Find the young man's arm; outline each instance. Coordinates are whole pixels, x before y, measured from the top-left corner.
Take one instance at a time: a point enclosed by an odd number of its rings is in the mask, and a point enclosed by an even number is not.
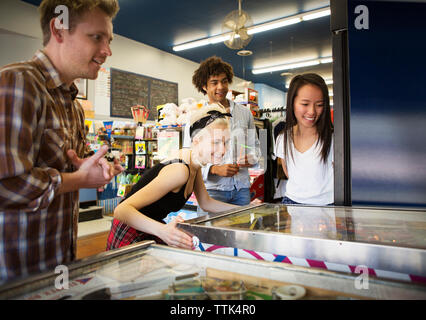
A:
[[[56,169],[47,166],[37,167],[33,161],[36,150],[33,144],[41,130],[38,126],[42,112],[41,105],[40,91],[24,72],[3,70],[0,74],[0,211],[7,210],[19,210],[34,211],[48,207],[56,194],[76,190],[82,187],[91,187],[101,182],[105,183],[110,180],[102,174],[104,180],[99,179],[99,169],[102,173],[106,168],[102,161],[90,161],[75,173],[61,173]]]
[[[220,212],[233,209],[239,208],[239,206],[234,205],[219,201],[214,199],[210,197],[207,191],[200,171],[197,174],[194,184],[194,192],[197,199],[199,205],[202,210],[210,212]]]
[[[96,188],[107,184],[115,176],[123,171],[123,169],[115,158],[114,164],[109,164],[104,157],[104,156],[108,150],[108,146],[102,146],[95,154],[90,157],[85,159],[81,159],[77,157],[74,151],[70,150],[67,154],[73,163],[78,169],[77,171],[70,173],[61,173],[62,182],[58,190],[57,194],[75,191],[81,188]]]
[[[24,72],[14,71],[3,71],[0,75],[0,180],[0,210],[23,210],[34,211],[48,206],[61,182],[61,176],[57,169],[49,168],[35,168],[33,163],[34,151],[33,141],[37,135],[37,126],[41,103],[40,98],[34,84],[30,82]]]

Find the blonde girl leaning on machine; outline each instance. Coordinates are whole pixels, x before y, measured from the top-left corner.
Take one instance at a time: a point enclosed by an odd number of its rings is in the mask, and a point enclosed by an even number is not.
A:
[[[209,163],[220,164],[225,152],[225,145],[229,137],[229,127],[227,118],[231,115],[224,112],[223,108],[214,104],[201,108],[191,114],[190,125],[191,148],[178,149],[173,156],[147,170],[125,198],[115,209],[113,222],[107,242],[107,250],[121,247],[133,243],[148,239],[173,246],[192,249],[192,238],[176,227],[176,223],[184,221],[180,216],[168,224],[164,224],[162,220],[171,212],[175,212],[181,209],[194,191],[196,197],[199,204],[205,211],[214,212],[219,212],[236,208],[237,206],[217,201],[210,197],[206,190],[200,169],[202,165]]]

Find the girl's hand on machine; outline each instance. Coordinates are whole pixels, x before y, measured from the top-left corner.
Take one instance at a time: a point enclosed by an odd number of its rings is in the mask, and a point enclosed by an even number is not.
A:
[[[177,223],[185,221],[181,217],[177,216],[175,219],[168,224],[164,225],[159,237],[166,243],[171,246],[183,248],[188,249],[192,249],[193,245],[192,238],[184,232],[180,230],[176,227]]]

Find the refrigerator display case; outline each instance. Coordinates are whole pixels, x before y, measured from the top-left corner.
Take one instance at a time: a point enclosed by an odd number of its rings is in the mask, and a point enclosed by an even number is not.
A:
[[[412,282],[426,282],[426,211],[401,209],[324,206],[326,207],[273,204],[263,204],[256,206],[249,206],[239,209],[218,214],[210,214],[180,223],[178,227],[183,229],[194,237],[198,250],[207,251],[228,255],[247,257],[263,260],[283,262],[298,265],[337,271],[360,273],[360,270],[367,270],[370,275],[382,278],[389,278]]]
[[[50,300],[122,299],[130,300],[141,299],[166,299],[170,300],[193,299],[201,300],[232,299],[257,300],[284,299],[288,300],[301,299],[426,299],[425,286],[391,280],[363,279],[368,282],[367,289],[359,279],[359,275],[307,268],[274,262],[253,260],[210,253],[180,249],[155,244],[151,241],[145,241],[74,262],[57,270],[10,282],[0,287],[0,299]]]

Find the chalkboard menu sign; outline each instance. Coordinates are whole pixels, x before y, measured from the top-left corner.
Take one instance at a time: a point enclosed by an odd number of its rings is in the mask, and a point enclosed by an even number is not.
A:
[[[134,73],[111,68],[111,106],[110,115],[114,117],[132,118],[131,107],[135,105],[141,105],[145,106],[150,110],[148,120],[155,120],[157,113],[156,107],[161,104],[170,103],[178,104],[178,84],[163,80],[157,79]]]

